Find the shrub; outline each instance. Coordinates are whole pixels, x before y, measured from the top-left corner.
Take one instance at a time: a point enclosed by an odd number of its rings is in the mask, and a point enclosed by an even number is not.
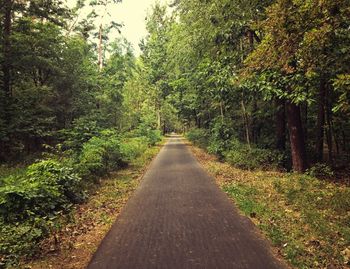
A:
[[[79,157],[78,172],[85,178],[92,178],[98,176],[102,176],[106,173],[119,167],[123,165],[120,139],[116,133],[112,130],[105,130],[97,137],[91,138],[88,142],[83,145],[82,151]]]
[[[150,144],[154,144],[161,139],[160,132],[151,129],[146,132],[146,136],[121,139],[114,130],[105,130],[100,132],[81,145],[78,144],[94,134],[88,133],[80,138],[74,139],[71,150],[65,152],[66,158],[58,160],[53,158],[40,161],[24,169],[17,169],[10,173],[3,166],[0,183],[0,266],[16,266],[20,257],[30,256],[39,250],[38,242],[54,231],[60,228],[65,215],[72,208],[72,204],[80,202],[85,198],[84,190],[89,185],[82,182],[81,178],[96,178],[116,169],[140,156],[147,149]]]
[[[149,145],[152,146],[156,145],[156,143],[160,142],[162,140],[162,136],[160,131],[158,130],[149,130],[146,135],[148,142]]]
[[[261,168],[261,169],[276,168],[282,164],[285,156],[278,151],[265,149],[255,148],[249,148],[247,145],[243,144],[236,140],[233,140],[230,145],[230,149],[224,154],[227,161],[231,164],[239,168],[251,170]]]
[[[37,221],[29,221],[22,223],[17,223],[16,225],[3,223],[0,220],[0,256],[2,256],[2,259],[0,259],[0,268],[7,268],[7,266],[11,268],[18,268],[18,261],[20,257],[30,256],[34,254],[39,250],[39,246],[38,242],[44,238],[48,234],[49,230],[48,223],[43,219],[37,218]]]
[[[124,140],[121,144],[121,150],[122,158],[123,162],[130,162],[141,155],[144,151],[145,152],[148,146],[148,138],[144,137],[138,137],[134,138],[129,138]]]
[[[146,137],[147,139],[147,143],[152,146],[154,146],[157,142],[161,141],[162,137],[161,132],[158,130],[154,129],[151,127],[145,124],[141,124],[138,129],[135,130],[135,136],[142,137]]]
[[[0,188],[0,213],[3,219],[8,222],[25,220],[34,216],[44,216],[52,214],[60,210],[66,210],[72,203],[76,202],[82,198],[82,194],[79,189],[80,183],[80,177],[70,168],[64,166],[57,161],[53,160],[44,160],[29,166],[24,176],[18,177],[8,177],[4,186]]]
[[[334,177],[334,171],[333,173],[331,166],[330,168],[327,164],[321,163],[316,163],[316,164],[307,170],[306,173],[307,174],[313,177],[324,179],[322,178],[331,178],[333,175]]]
[[[65,129],[60,132],[62,136],[65,141],[63,145],[65,149],[70,149],[74,152],[80,152],[82,148],[82,145],[88,141],[93,137],[98,136],[100,130],[97,124],[97,122],[91,119],[87,118],[78,118],[73,122],[73,126],[69,129]]]
[[[194,144],[202,148],[207,148],[208,144],[209,137],[207,131],[203,129],[193,129],[186,133],[186,138],[192,142]]]
[[[230,145],[231,138],[235,136],[234,135],[233,129],[229,122],[228,123],[226,119],[224,122],[221,118],[216,118],[211,126],[210,133],[209,144],[207,148],[209,153],[217,155],[220,159],[224,157],[224,152],[228,150]]]

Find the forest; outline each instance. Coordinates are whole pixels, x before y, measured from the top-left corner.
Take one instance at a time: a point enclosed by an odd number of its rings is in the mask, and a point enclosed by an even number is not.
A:
[[[187,139],[219,160],[244,171],[277,171],[288,174],[304,175],[318,179],[317,191],[322,191],[323,182],[335,186],[330,209],[327,203],[320,205],[323,210],[332,210],[341,242],[336,246],[340,250],[329,259],[337,259],[341,264],[350,263],[350,165],[350,5],[348,0],[175,0],[166,6],[156,2],[146,19],[147,36],[140,42],[141,55],[136,55],[129,41],[122,37],[123,25],[117,18],[110,18],[108,23],[98,23],[108,14],[107,9],[110,5],[118,5],[121,0],[78,0],[73,8],[60,0],[2,0],[0,4],[0,63],[0,267],[18,264],[20,260],[29,259],[37,254],[39,242],[51,234],[64,215],[71,211],[72,205],[80,204],[89,199],[89,190],[105,175],[124,168],[148,149],[161,142],[164,136],[173,132],[185,135]],[[323,266],[297,264],[298,268],[327,268]],[[90,11],[86,15],[81,11],[88,7]]]

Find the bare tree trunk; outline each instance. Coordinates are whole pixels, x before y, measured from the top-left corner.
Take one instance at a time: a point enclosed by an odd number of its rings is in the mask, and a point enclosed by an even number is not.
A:
[[[325,103],[326,89],[324,81],[321,81],[320,90],[319,88],[318,105],[318,113],[317,117],[316,134],[316,147],[317,161],[322,162],[323,160],[324,139],[325,123]]]
[[[13,1],[11,0],[5,0],[4,6],[3,23],[3,62],[2,66],[3,74],[3,89],[5,97],[5,100],[11,97],[11,54],[11,42],[10,40],[12,24],[12,11]]]
[[[103,68],[103,42],[102,38],[103,34],[103,27],[101,22],[99,29],[99,38],[98,55],[98,62],[99,70],[101,71]]]
[[[256,117],[258,109],[257,99],[253,95],[252,106],[252,114],[250,124],[251,130],[251,134],[252,142],[256,144],[258,143],[258,132],[257,119],[256,121],[257,115]]]
[[[333,161],[333,139],[332,120],[332,113],[329,102],[329,93],[330,92],[326,91],[326,95],[325,99],[326,103],[325,105],[326,107],[325,111],[326,119],[326,132],[328,151],[328,160],[331,164]]]
[[[1,107],[0,112],[0,116],[5,123],[5,127],[9,126],[11,122],[11,115],[9,110],[12,102],[11,79],[11,39],[12,18],[13,0],[4,0],[3,5],[3,9],[4,13],[2,14],[3,18],[2,25],[2,35],[3,42],[2,46],[3,50],[2,68],[3,76],[3,94],[0,94],[0,105]],[[9,155],[9,147],[8,143],[4,141],[0,141],[0,160],[4,160],[8,159]],[[8,130],[7,127],[5,132]]]
[[[300,106],[297,105],[288,101],[286,105],[287,109],[287,117],[290,140],[292,157],[293,167],[294,172],[303,172],[307,169],[307,164],[305,146],[304,136],[302,126]]]
[[[276,149],[284,151],[286,148],[286,121],[285,100],[281,99],[276,99],[276,145]]]
[[[304,138],[305,144],[307,144],[308,138],[308,128],[307,130],[308,122],[308,104],[306,103],[302,106],[303,108],[302,119],[302,123],[304,134]]]
[[[247,115],[246,108],[244,102],[244,97],[242,92],[242,98],[241,103],[242,109],[242,113],[245,129],[246,142],[247,142],[249,148],[251,148],[250,132],[249,127],[249,120]]]
[[[222,123],[224,122],[224,114],[223,105],[223,101],[220,101],[220,112]]]
[[[347,152],[347,139],[346,134],[344,130],[344,128],[342,125],[342,150],[345,152]]]
[[[155,108],[157,109],[157,129],[160,130],[161,130],[161,121],[160,108],[159,107]]]

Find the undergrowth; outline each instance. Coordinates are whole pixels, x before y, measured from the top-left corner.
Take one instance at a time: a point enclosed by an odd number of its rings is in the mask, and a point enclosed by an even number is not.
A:
[[[85,203],[80,205],[74,205],[73,209],[69,215],[70,219],[63,225],[38,245],[41,251],[33,260],[23,260],[19,267],[36,269],[43,268],[59,269],[64,268],[85,268],[101,241],[109,230],[126,202],[138,185],[141,177],[148,165],[160,150],[161,146],[156,146],[148,147],[136,157],[130,161],[128,166],[115,172],[110,173],[107,177],[100,179],[99,184],[95,184],[91,189],[89,197]]]
[[[293,266],[297,268],[347,268],[350,264],[350,187],[326,181],[307,175],[258,170],[243,170],[222,162],[200,149],[193,148],[196,157],[209,172],[214,176],[221,187],[235,203],[241,211],[253,221],[271,241],[281,255]]]
[[[0,267],[15,266],[20,259],[35,256],[39,250],[39,243],[45,238],[54,233],[70,221],[70,213],[74,205],[86,202],[90,188],[98,182],[100,177],[105,176],[112,172],[120,169],[131,163],[157,142],[161,140],[160,134],[156,131],[149,130],[146,134],[150,137],[136,137],[122,136],[112,129],[100,131],[89,139],[86,137],[82,140],[75,134],[70,136],[64,152],[46,154],[46,157],[25,168],[18,168],[2,167],[0,181]],[[86,141],[81,146],[79,141]]]

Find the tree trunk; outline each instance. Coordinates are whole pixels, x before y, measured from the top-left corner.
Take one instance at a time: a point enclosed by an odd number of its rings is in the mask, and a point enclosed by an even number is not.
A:
[[[222,124],[224,121],[224,112],[223,105],[223,101],[220,101],[220,113]]]
[[[300,106],[297,105],[287,101],[286,108],[287,106],[287,117],[290,140],[293,168],[294,172],[303,172],[307,169],[307,164],[305,146],[304,136],[302,126]]]
[[[257,100],[255,96],[253,96],[252,105],[252,113],[250,125],[251,127],[251,133],[252,143],[257,144],[258,142],[258,128],[257,117],[258,107]]]
[[[11,79],[11,38],[12,18],[13,0],[4,0],[3,4],[3,8],[2,35],[3,42],[2,46],[3,50],[2,51],[3,56],[2,63],[3,80],[2,82],[3,86],[2,90],[3,92],[0,96],[0,114],[1,120],[3,120],[5,125],[5,134],[9,131],[7,127],[11,124],[11,118],[10,107],[12,102]],[[8,159],[10,154],[9,147],[9,143],[4,141],[0,141],[0,160],[3,161]]]
[[[276,99],[276,148],[279,150],[284,151],[286,148],[286,124],[285,105],[285,100],[281,99]]]
[[[332,135],[333,137],[332,122],[332,111],[330,106],[329,93],[330,92],[326,91],[325,99],[326,105],[325,103],[326,110],[325,108],[326,122],[326,135],[327,139],[328,155],[328,160],[331,164],[333,161],[333,140]]]
[[[249,121],[244,102],[244,97],[242,93],[241,107],[242,105],[242,114],[245,128],[245,132],[246,140],[248,147],[251,148],[250,132],[249,127]]]
[[[102,44],[103,46],[102,41],[102,33],[103,31],[102,26],[102,22],[101,25],[99,27],[99,38],[98,55],[98,62],[99,70],[101,71],[103,67],[103,53]]]
[[[344,128],[342,125],[342,148],[344,152],[347,152],[347,139],[346,134],[344,130]]]
[[[307,129],[308,123],[308,105],[306,102],[303,106],[303,111],[302,116],[303,116],[302,120],[302,124],[304,133],[304,138],[305,144],[307,144],[308,138],[308,127]]]
[[[161,130],[161,118],[160,109],[158,106],[156,110],[157,112],[156,111],[157,121],[157,129],[160,130]]]
[[[320,90],[319,88],[318,105],[317,123],[316,128],[316,147],[317,161],[322,163],[323,159],[324,139],[324,135],[325,127],[324,129],[325,123],[325,103],[326,89],[324,81],[321,81]]]
[[[2,66],[3,74],[3,88],[5,97],[5,101],[6,99],[11,97],[11,54],[11,41],[10,41],[12,22],[12,8],[13,4],[12,0],[5,0],[4,6],[3,23],[3,57],[4,57]]]

